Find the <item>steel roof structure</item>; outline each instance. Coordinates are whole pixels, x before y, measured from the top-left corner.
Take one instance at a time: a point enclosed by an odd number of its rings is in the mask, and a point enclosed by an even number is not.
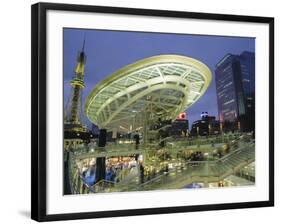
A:
[[[199,61],[189,57],[177,55],[160,55],[143,59],[127,66],[115,72],[96,85],[86,99],[85,109],[85,113],[89,120],[100,127],[109,129],[116,128],[123,131],[141,128],[145,120],[150,119],[160,119],[165,120],[170,119],[174,120],[180,112],[184,111],[200,98],[204,93],[210,84],[212,77],[211,71],[206,65]]]

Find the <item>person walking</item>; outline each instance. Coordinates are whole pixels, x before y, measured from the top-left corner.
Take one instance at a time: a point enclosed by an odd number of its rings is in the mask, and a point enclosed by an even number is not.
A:
[[[138,131],[136,131],[136,134],[134,136],[136,149],[138,150],[140,142],[140,137]]]
[[[135,149],[138,150],[139,148],[140,141],[140,137],[138,132],[137,130],[135,136],[134,134],[135,144]],[[135,160],[138,161],[139,154],[136,154],[135,156]]]

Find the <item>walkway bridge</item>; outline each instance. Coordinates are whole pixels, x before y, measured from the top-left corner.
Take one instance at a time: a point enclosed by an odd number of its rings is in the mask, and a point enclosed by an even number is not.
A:
[[[109,144],[104,147],[97,147],[92,151],[83,147],[84,148],[74,150],[73,155],[73,159],[83,159],[104,157],[127,156],[132,156],[136,154],[141,154],[150,152],[155,152],[155,149],[157,149],[158,144],[151,144],[147,143],[146,147],[141,143],[138,150],[133,142],[131,143]],[[163,148],[171,153],[176,153],[183,150],[193,149],[200,150],[204,151],[210,149],[217,149],[221,148],[224,144],[229,143],[234,140],[237,141],[237,137],[233,135],[230,135],[224,138],[220,137],[206,139],[196,140],[198,139],[191,140],[187,140],[183,138],[177,139],[170,137],[168,137],[170,141],[167,141],[167,145]]]

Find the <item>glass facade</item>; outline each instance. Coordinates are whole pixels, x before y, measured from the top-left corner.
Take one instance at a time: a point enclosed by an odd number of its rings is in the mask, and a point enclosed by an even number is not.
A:
[[[218,108],[219,117],[220,121],[224,123],[226,129],[239,129],[242,131],[253,131],[255,126],[255,58],[255,54],[251,52],[246,52],[246,51],[239,55],[227,54],[216,66],[215,74]]]

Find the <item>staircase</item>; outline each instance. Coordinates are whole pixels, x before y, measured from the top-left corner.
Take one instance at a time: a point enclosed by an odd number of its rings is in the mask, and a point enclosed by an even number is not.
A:
[[[249,164],[255,160],[255,149],[254,144],[244,144],[242,146],[225,156],[218,160],[214,161],[204,161],[188,162],[181,168],[177,167],[172,169],[168,172],[158,176],[138,186],[135,186],[126,190],[133,191],[149,190],[158,189],[171,189],[175,188],[178,189],[183,187],[194,182],[201,182],[205,183],[212,182],[217,182],[234,173],[239,169]]]
[[[247,165],[255,161],[255,144],[250,142],[243,142],[243,141],[239,143],[238,148],[234,149],[229,153],[223,157],[215,161],[189,161],[173,168],[168,171],[158,175],[146,182],[139,184],[139,168],[135,167],[132,173],[124,175],[124,177],[118,183],[106,181],[104,180],[96,184],[92,187],[86,186],[87,190],[83,188],[83,181],[76,169],[72,159],[70,159],[69,167],[70,167],[69,171],[73,171],[69,175],[71,180],[73,193],[105,192],[144,191],[158,189],[179,189],[189,184],[196,182],[204,182],[202,183],[217,182],[233,174],[238,170]]]

